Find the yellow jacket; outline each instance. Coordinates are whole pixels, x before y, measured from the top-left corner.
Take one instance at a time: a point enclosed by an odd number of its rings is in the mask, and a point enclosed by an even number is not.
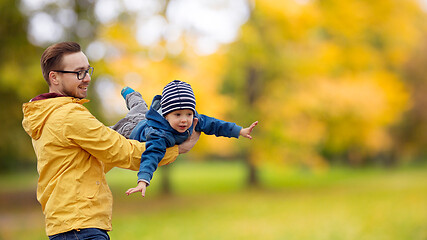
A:
[[[31,137],[37,160],[37,168],[39,175],[37,190],[37,198],[41,205],[45,216],[46,230],[48,236],[76,229],[89,228],[98,228],[111,231],[112,203],[112,194],[106,182],[105,173],[114,167],[135,170],[139,169],[141,155],[145,149],[145,144],[137,141],[127,139],[98,121],[82,104],[88,101],[69,97],[57,97],[30,102],[23,104],[24,119],[22,124],[25,130]],[[178,155],[178,146],[168,148],[163,161],[171,162],[175,160]]]

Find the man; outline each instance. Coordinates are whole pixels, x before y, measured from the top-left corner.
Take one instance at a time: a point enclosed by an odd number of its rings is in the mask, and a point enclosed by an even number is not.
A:
[[[137,141],[127,139],[98,121],[82,104],[86,102],[87,91],[93,71],[86,56],[81,50],[79,44],[72,42],[63,42],[48,47],[42,55],[41,60],[42,73],[49,86],[49,93],[42,94],[34,98],[30,102],[23,104],[24,119],[23,126],[26,132],[31,136],[34,149],[38,160],[37,167],[39,175],[37,190],[37,198],[41,205],[45,216],[47,236],[51,239],[90,239],[109,239],[107,232],[112,229],[111,223],[112,211],[112,195],[105,178],[105,173],[114,167],[135,170],[139,169],[141,156],[145,149],[145,144]],[[179,154],[189,151],[195,144],[199,136],[195,134],[190,140],[177,147],[168,148],[164,158],[167,161],[173,161]]]

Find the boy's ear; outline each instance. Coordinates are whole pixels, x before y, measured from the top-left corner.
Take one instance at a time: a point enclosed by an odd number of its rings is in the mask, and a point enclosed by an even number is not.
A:
[[[199,119],[195,117],[193,118],[193,122],[194,128],[197,124]],[[194,130],[194,129],[193,128],[193,130]]]

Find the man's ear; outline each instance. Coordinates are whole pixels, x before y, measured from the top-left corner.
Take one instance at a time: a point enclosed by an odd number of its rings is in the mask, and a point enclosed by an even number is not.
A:
[[[59,84],[59,82],[57,78],[57,73],[53,71],[50,71],[49,74],[49,79],[51,84],[55,85]]]

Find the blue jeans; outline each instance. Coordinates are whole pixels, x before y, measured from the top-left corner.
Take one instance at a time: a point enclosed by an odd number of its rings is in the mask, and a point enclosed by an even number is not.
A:
[[[88,229],[72,230],[67,232],[49,236],[49,240],[108,240],[110,239],[108,233],[107,235],[107,231],[101,229],[95,228],[86,228]]]

